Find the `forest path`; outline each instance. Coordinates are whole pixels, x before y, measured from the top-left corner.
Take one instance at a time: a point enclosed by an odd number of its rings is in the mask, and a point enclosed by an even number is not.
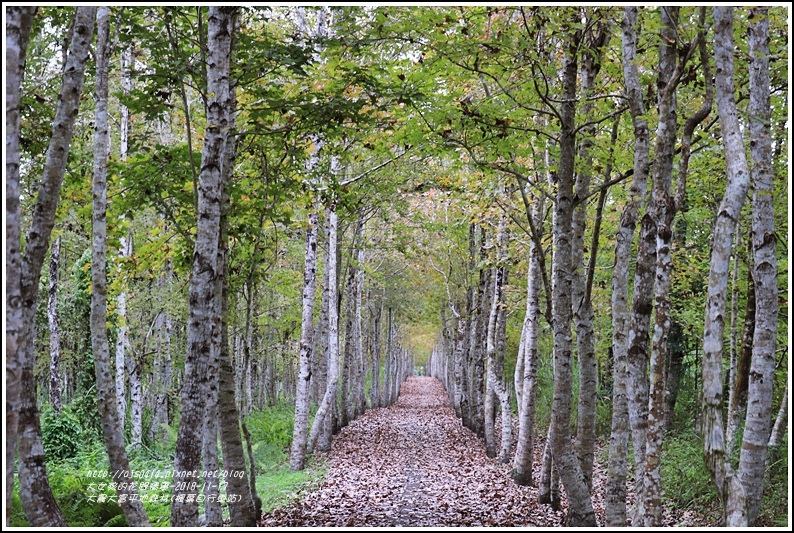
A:
[[[463,427],[448,404],[446,391],[438,380],[428,377],[410,377],[402,385],[397,403],[387,408],[369,410],[337,435],[328,456],[328,473],[323,483],[300,501],[265,516],[260,525],[271,526],[560,526],[564,515],[537,503],[537,488],[517,486],[510,477],[510,468],[486,456],[484,444],[470,431]],[[536,470],[542,449],[536,448]]]

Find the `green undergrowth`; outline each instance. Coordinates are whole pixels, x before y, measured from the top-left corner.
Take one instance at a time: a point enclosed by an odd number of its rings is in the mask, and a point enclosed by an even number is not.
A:
[[[52,413],[45,411],[42,425],[50,430],[45,429],[44,446],[48,453],[47,471],[54,496],[70,527],[125,527],[127,523],[116,501],[115,490],[109,484],[113,481],[108,474],[108,459],[101,439],[93,432],[75,430],[72,419],[52,420]],[[250,433],[257,475],[256,486],[263,505],[263,511],[267,512],[297,499],[301,494],[321,481],[326,471],[322,463],[309,457],[307,469],[297,472],[289,471],[289,456],[293,427],[293,404],[282,402],[276,405],[252,413],[245,419]],[[142,500],[153,527],[168,527],[170,519],[171,478],[167,475],[173,471],[173,457],[176,439],[176,427],[168,426],[164,440],[154,443],[148,442],[136,449],[127,448],[131,467],[135,471],[147,472],[150,479],[136,478]],[[12,527],[29,527],[19,497],[18,480],[16,479],[9,522]],[[64,425],[69,431],[57,431]],[[228,517],[228,509],[223,510]]]
[[[257,491],[262,503],[262,512],[268,512],[285,505],[299,498],[302,493],[318,483],[325,475],[325,466],[316,460],[309,458],[307,468],[301,471],[291,472],[289,465],[289,456],[294,424],[294,406],[290,403],[283,401],[262,411],[255,412],[247,417],[247,425],[251,435],[252,447],[257,474],[256,483]],[[316,406],[312,405],[310,412],[310,425],[316,410]]]

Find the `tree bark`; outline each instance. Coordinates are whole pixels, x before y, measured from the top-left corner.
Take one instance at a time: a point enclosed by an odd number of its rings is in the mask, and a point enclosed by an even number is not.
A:
[[[40,277],[53,226],[84,81],[85,67],[94,30],[96,7],[77,7],[75,14],[74,30],[64,71],[58,105],[52,127],[52,134],[26,241],[25,251],[21,258],[20,291],[22,313],[17,338],[18,359],[21,365],[18,433],[20,498],[29,524],[33,527],[66,526],[65,521],[51,491],[47,477],[36,396],[36,384],[33,373],[35,362],[34,349],[35,323]],[[8,297],[13,302],[13,294]],[[13,459],[9,465],[13,469]]]
[[[568,496],[569,504],[566,525],[572,527],[596,525],[590,494],[579,462],[572,449],[570,438],[571,394],[572,368],[571,364],[572,352],[571,326],[572,318],[571,289],[572,273],[571,240],[573,200],[575,146],[575,106],[577,73],[578,35],[569,35],[563,62],[563,102],[560,106],[559,160],[553,236],[554,250],[552,274],[553,280],[553,321],[554,385],[552,415],[553,436],[552,447],[559,474]]]
[[[232,18],[235,8],[209,8],[208,39],[210,68],[208,74],[209,105],[200,176],[196,235],[188,297],[189,311],[187,349],[181,399],[181,414],[174,461],[173,491],[175,496],[171,511],[171,527],[188,527],[197,525],[198,509],[195,499],[197,484],[193,473],[200,469],[203,420],[207,390],[207,368],[210,363],[210,350],[212,329],[218,327],[219,320],[213,302],[216,297],[216,279],[220,274],[217,263],[221,213],[222,175],[222,159],[227,130],[230,126],[229,108],[230,98],[229,83]]]
[[[330,417],[332,405],[336,400],[336,393],[338,378],[338,308],[336,303],[337,299],[337,262],[338,216],[335,210],[335,206],[330,206],[327,211],[328,238],[328,255],[325,267],[328,271],[328,299],[329,303],[328,324],[328,375],[326,391],[322,401],[316,413],[310,434],[308,446],[310,450],[314,449],[321,431],[325,431],[325,438],[322,442],[330,447],[330,425],[326,423],[326,417]]]
[[[788,385],[787,383],[781,402],[769,439],[768,446],[775,448],[779,447],[782,443],[783,436],[785,433],[788,422]]]
[[[591,277],[584,258],[585,248],[584,240],[587,223],[587,201],[590,191],[593,140],[596,134],[594,122],[582,129],[582,139],[579,147],[580,171],[576,173],[574,210],[572,216],[572,258],[573,262],[572,287],[572,298],[574,326],[576,331],[577,353],[579,365],[579,386],[575,448],[588,489],[592,489],[592,476],[596,436],[595,432],[597,380],[597,366],[595,353],[594,316],[591,296],[592,286],[588,281]],[[587,48],[582,52],[580,92],[587,98],[593,95],[593,87],[600,68],[602,50],[609,35],[607,24],[597,23],[587,37]],[[592,122],[593,103],[588,101],[582,107],[581,112],[585,119]],[[597,229],[593,228],[596,235],[592,241],[597,242]],[[598,250],[594,249],[589,253],[596,254]]]
[[[750,132],[753,222],[754,275],[756,295],[756,325],[752,344],[753,350],[748,389],[748,405],[739,464],[739,477],[747,493],[748,525],[754,526],[760,510],[771,421],[778,314],[778,280],[774,210],[774,188],[772,168],[770,86],[769,61],[769,31],[768,8],[751,8],[750,13],[749,41],[750,49]]]
[[[752,343],[755,332],[756,308],[756,301],[754,275],[754,260],[752,250],[752,239],[750,238],[747,244],[747,274],[746,278],[747,286],[743,324],[742,338],[739,344],[737,358],[732,368],[733,372],[728,374],[728,405],[726,435],[726,455],[731,456],[736,444],[737,432],[746,409],[749,378],[753,349]],[[737,231],[740,226],[737,221]],[[738,256],[733,260],[738,262]]]
[[[633,181],[630,192],[630,197],[621,215],[615,246],[615,259],[612,275],[612,328],[613,370],[612,421],[610,441],[606,504],[605,508],[607,525],[614,527],[625,527],[627,519],[626,512],[626,485],[627,453],[629,440],[628,375],[629,321],[628,298],[628,284],[631,250],[640,207],[646,192],[649,172],[649,154],[650,136],[643,101],[637,61],[637,23],[638,7],[628,6],[624,8],[622,25],[623,68],[626,92],[633,123],[634,139],[634,150]]]
[[[672,240],[672,222],[677,209],[671,193],[673,162],[677,129],[676,90],[680,77],[676,70],[678,7],[666,7],[660,9],[662,27],[659,54],[659,67],[658,122],[653,165],[652,210],[656,235],[655,308],[650,368],[645,451],[642,491],[638,496],[642,501],[644,527],[657,527],[661,525],[662,514],[661,499],[661,450],[664,422],[665,365],[667,356],[667,341],[670,325],[670,291],[672,264],[671,252]],[[639,520],[631,523],[639,525]]]
[[[50,366],[49,395],[52,408],[56,413],[60,414],[62,409],[61,394],[60,355],[60,332],[57,305],[57,293],[60,258],[60,235],[53,243],[50,252],[48,303],[48,319],[50,338]]]
[[[726,304],[725,298],[733,239],[737,221],[749,188],[750,178],[734,96],[733,17],[731,7],[714,7],[716,83],[716,97],[726,158],[728,180],[725,193],[719,208],[713,232],[704,330],[702,367],[703,401],[701,425],[706,463],[725,506],[725,523],[727,527],[748,526],[746,494],[726,455],[722,416],[722,367],[724,320]]]
[[[127,318],[126,307],[126,291],[122,289],[117,298],[116,312],[118,319],[118,323],[115,356],[115,391],[117,415],[123,429],[126,421],[126,384],[127,366],[134,367],[134,362],[126,360],[126,348],[129,343],[128,339],[126,322]],[[130,257],[132,253],[131,244],[131,240],[126,237],[121,237],[120,242],[120,258]]]
[[[16,446],[19,423],[22,369],[26,364],[22,347],[24,340],[24,310],[21,291],[20,216],[20,109],[21,87],[24,76],[26,55],[32,22],[37,6],[11,6],[6,8],[6,195],[6,231],[5,236],[6,258],[6,344],[5,348],[6,358],[5,383],[6,395],[6,461],[5,465],[6,525],[10,524]]]
[[[306,232],[305,258],[303,284],[302,317],[299,362],[299,373],[296,390],[293,438],[290,460],[290,467],[292,471],[302,470],[305,466],[306,444],[308,432],[310,394],[310,363],[312,356],[313,328],[316,276],[317,227],[318,217],[316,212],[311,212],[308,218],[308,226]]]
[[[116,417],[107,332],[107,302],[106,297],[107,283],[106,266],[107,236],[106,226],[107,192],[107,167],[109,151],[108,100],[109,34],[109,7],[100,7],[96,13],[98,34],[96,60],[96,103],[94,145],[93,200],[93,228],[91,334],[99,402],[99,408],[105,445],[108,454],[111,478],[127,480],[127,483],[119,482],[116,489],[119,505],[122,509],[129,525],[133,527],[149,527],[149,520],[134,485],[124,442],[123,428]]]
[[[535,405],[537,382],[538,352],[538,337],[540,318],[540,308],[539,297],[541,281],[537,256],[539,251],[534,240],[530,244],[527,280],[527,306],[521,342],[525,361],[523,367],[521,405],[519,411],[519,431],[517,445],[513,463],[512,477],[517,484],[534,486],[533,476]]]

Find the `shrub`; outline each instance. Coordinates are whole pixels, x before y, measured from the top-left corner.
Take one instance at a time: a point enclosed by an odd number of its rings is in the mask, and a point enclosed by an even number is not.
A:
[[[79,420],[66,409],[59,415],[47,405],[41,415],[41,428],[43,445],[48,462],[70,458],[75,456],[82,445],[83,432]]]

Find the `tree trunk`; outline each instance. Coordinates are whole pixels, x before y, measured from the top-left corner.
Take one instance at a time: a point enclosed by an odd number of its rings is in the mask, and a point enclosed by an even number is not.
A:
[[[96,61],[96,101],[94,147],[93,198],[93,243],[92,266],[91,329],[94,365],[97,382],[97,395],[104,440],[109,460],[111,478],[129,480],[117,484],[118,501],[130,527],[149,527],[149,520],[134,485],[124,442],[123,428],[116,417],[107,332],[107,311],[106,290],[107,286],[106,263],[107,238],[106,223],[107,195],[107,167],[109,151],[108,100],[109,32],[109,7],[100,7],[96,14],[98,31]]]
[[[551,425],[547,433],[547,438],[542,457],[538,499],[538,503],[543,504],[549,504],[554,511],[559,511],[561,507],[559,488],[559,478],[556,465],[553,459],[552,445],[553,435],[553,428]]]
[[[222,177],[222,159],[227,135],[226,130],[230,127],[229,106],[230,101],[229,82],[232,17],[235,7],[209,8],[208,39],[210,66],[208,74],[208,93],[210,94],[200,177],[196,238],[188,293],[189,312],[186,355],[181,402],[181,415],[175,452],[173,486],[174,498],[171,511],[171,527],[188,527],[197,525],[198,509],[195,499],[198,483],[189,475],[200,469],[203,420],[207,390],[207,373],[210,357],[212,329],[217,327],[220,319],[215,312],[214,299],[220,296],[216,294],[216,279],[220,274],[217,263],[221,213]]]
[[[240,432],[240,413],[237,408],[234,396],[234,375],[229,347],[227,321],[223,320],[221,324],[221,342],[219,356],[219,413],[223,466],[224,471],[230,473],[225,479],[227,483],[226,490],[229,502],[230,525],[234,527],[254,527],[259,517],[256,513],[256,503],[251,492],[246,469],[245,455]],[[223,282],[223,316],[227,316],[227,284]],[[252,463],[251,470],[256,467]]]
[[[66,64],[43,175],[34,207],[24,253],[21,258],[20,291],[22,313],[17,336],[17,358],[21,365],[18,433],[20,498],[30,527],[66,526],[65,521],[52,494],[47,477],[36,396],[36,384],[33,373],[36,360],[34,354],[35,321],[40,277],[53,226],[83,85],[86,63],[94,30],[96,7],[77,7],[75,14],[74,31]],[[12,370],[11,387],[14,385],[13,373],[14,361],[10,358]],[[9,297],[13,307],[13,292]],[[20,23],[26,24],[24,15]],[[13,468],[13,459],[8,467]]]
[[[304,469],[305,465],[306,444],[308,433],[310,394],[310,363],[312,356],[313,328],[316,276],[317,225],[318,217],[316,212],[311,212],[308,218],[308,227],[306,233],[306,239],[302,309],[302,323],[299,360],[300,367],[296,390],[294,423],[293,438],[290,459],[290,469],[295,471]]]
[[[623,55],[623,67],[627,97],[632,118],[634,134],[634,176],[629,199],[622,213],[616,238],[614,267],[612,273],[612,307],[613,389],[612,404],[613,412],[610,441],[606,504],[606,523],[612,527],[626,527],[626,484],[627,454],[629,438],[628,379],[627,363],[628,359],[629,337],[628,284],[631,250],[640,207],[646,190],[649,171],[649,152],[650,138],[636,59],[637,55],[637,23],[638,7],[629,6],[625,8],[622,23]]]
[[[19,144],[21,87],[24,76],[26,55],[32,22],[37,6],[11,6],[6,8],[6,193],[5,201],[6,211],[6,231],[5,235],[6,257],[6,343],[5,347],[6,359],[5,381],[6,397],[5,478],[6,510],[6,526],[10,524],[16,446],[19,423],[22,369],[26,364],[22,347],[24,340],[23,306],[21,289],[20,218],[20,159]]]
[[[57,309],[57,290],[59,273],[60,253],[60,237],[57,237],[53,243],[50,252],[48,303],[48,319],[50,338],[50,366],[49,395],[52,408],[56,413],[60,414],[62,408],[61,397],[60,350],[59,323]]]
[[[735,447],[738,428],[747,406],[749,378],[753,349],[753,341],[755,333],[756,311],[756,301],[754,275],[754,259],[748,257],[747,290],[743,328],[743,333],[734,375],[728,386],[733,386],[729,393],[729,398],[726,433],[726,455],[731,456]],[[752,243],[748,241],[748,255],[751,255]]]
[[[336,401],[336,393],[338,378],[338,308],[336,303],[337,299],[337,260],[338,216],[335,210],[335,206],[330,206],[327,211],[328,237],[328,255],[325,266],[328,271],[328,299],[329,303],[328,324],[328,374],[327,387],[323,399],[316,412],[309,439],[309,450],[314,449],[321,431],[325,432],[325,437],[321,442],[330,449],[331,436],[329,431],[330,426],[325,419],[330,417],[332,406]]]
[[[363,341],[364,334],[363,327],[363,298],[365,279],[364,265],[365,261],[365,251],[361,247],[357,253],[357,261],[355,295],[354,337],[355,359],[355,377],[353,391],[354,419],[363,414],[366,408],[365,385],[365,361]],[[361,226],[361,234],[363,237],[365,230],[363,220]]]
[[[204,497],[204,520],[202,525],[210,527],[223,527],[223,517],[219,498],[220,494],[218,474],[219,470],[218,459],[218,432],[219,428],[218,389],[216,385],[213,393],[208,397],[202,448],[203,462],[203,473],[209,474],[202,477],[202,490]],[[218,371],[216,367],[214,379],[218,379]]]
[[[533,486],[534,435],[535,405],[537,382],[538,352],[538,338],[540,319],[540,305],[539,298],[541,282],[537,254],[540,253],[534,240],[530,244],[527,280],[527,305],[523,331],[521,341],[525,361],[523,367],[521,405],[519,411],[519,430],[517,447],[513,464],[512,477],[517,484]]]
[[[587,201],[590,191],[593,140],[596,136],[595,122],[583,128],[579,151],[582,170],[576,172],[574,209],[572,216],[572,239],[571,243],[573,264],[572,283],[572,309],[576,334],[579,369],[579,386],[575,448],[588,489],[592,489],[592,476],[596,435],[595,434],[597,379],[597,370],[593,324],[594,316],[591,297],[592,285],[587,283],[590,276],[585,261],[585,232],[587,224]],[[596,24],[587,38],[588,44],[583,54],[581,64],[581,93],[587,97],[592,97],[594,83],[600,69],[601,54],[608,36],[607,25]],[[581,112],[587,121],[592,121],[593,103],[589,101],[582,106]],[[594,227],[595,236],[593,241],[597,243],[597,231]],[[589,252],[594,255],[598,250],[593,249]]]
[[[381,393],[380,376],[382,344],[381,341],[383,302],[382,296],[376,300],[374,296],[375,289],[371,289],[369,301],[370,307],[371,333],[370,342],[372,361],[372,385],[370,391],[370,404],[372,408],[377,408],[381,407]]]
[[[230,198],[226,188],[233,176],[236,156],[236,84],[231,84],[227,109],[229,124],[228,130],[222,133],[225,139],[221,156],[221,213],[217,236],[217,269],[215,310],[218,316],[217,330],[213,328],[213,346],[218,346],[217,362],[211,359],[211,364],[218,364],[218,406],[224,471],[228,473],[225,478],[230,522],[231,527],[254,527],[260,517],[257,509],[262,509],[252,493],[241,436],[241,412],[237,410],[234,395],[232,357],[229,353],[228,316],[228,256],[226,226],[226,214],[230,208]],[[225,8],[225,13],[221,13],[221,20],[228,19],[221,27],[226,26],[233,35],[238,24],[236,8]],[[212,36],[213,12],[211,8],[209,20],[210,32]],[[257,467],[252,463],[250,467],[252,471]],[[229,46],[230,53],[233,48],[232,42]],[[253,302],[253,289],[250,297]]]
[[[118,319],[118,323],[115,356],[115,387],[117,415],[123,430],[126,420],[126,376],[127,366],[134,367],[134,362],[126,362],[126,348],[129,343],[127,334],[126,315],[126,291],[122,289],[117,298],[116,312]],[[120,258],[128,257],[132,256],[131,240],[127,237],[121,237],[120,242]]]
[[[789,388],[787,383],[776,418],[775,422],[770,435],[768,446],[776,448],[782,444],[782,440],[785,433],[788,422],[788,392]]]
[[[751,61],[750,72],[750,129],[753,223],[754,276],[756,295],[756,326],[752,344],[753,350],[748,391],[748,405],[739,464],[739,477],[747,493],[748,525],[754,526],[760,510],[771,421],[778,314],[778,280],[774,210],[774,188],[772,168],[770,125],[771,121],[769,60],[769,29],[768,8],[752,8],[750,14],[749,40]]]
[[[747,505],[745,490],[735,474],[726,454],[722,416],[722,367],[724,322],[728,273],[736,224],[750,184],[750,178],[734,96],[733,20],[731,7],[714,7],[716,83],[716,97],[726,158],[728,180],[724,197],[719,208],[713,232],[704,330],[702,372],[703,400],[701,433],[704,440],[704,457],[725,506],[725,526],[730,527],[748,526]]]
[[[578,459],[573,452],[570,439],[571,396],[572,392],[572,341],[571,337],[572,307],[571,299],[572,267],[572,247],[571,238],[572,226],[575,144],[575,107],[577,72],[578,35],[569,35],[563,63],[563,102],[560,106],[560,124],[558,177],[553,234],[554,251],[552,272],[553,282],[553,321],[554,385],[552,415],[553,436],[552,447],[559,474],[568,496],[569,504],[566,525],[571,527],[596,525],[590,494]]]
[[[352,401],[352,391],[353,369],[355,354],[355,338],[356,334],[354,330],[355,300],[355,279],[356,269],[355,265],[350,265],[344,294],[345,306],[345,319],[343,364],[339,395],[342,403],[340,410],[339,428],[347,426],[354,417]]]
[[[652,204],[651,209],[656,231],[655,308],[650,368],[644,468],[642,490],[637,496],[643,499],[643,525],[647,527],[659,527],[662,521],[660,468],[664,418],[665,367],[667,356],[667,340],[670,324],[670,291],[672,264],[671,252],[672,240],[672,222],[677,209],[671,193],[673,162],[677,129],[676,90],[680,76],[676,75],[678,7],[667,7],[659,9],[662,23],[659,56],[659,72],[658,121],[653,168]],[[640,525],[638,520],[632,524]]]

